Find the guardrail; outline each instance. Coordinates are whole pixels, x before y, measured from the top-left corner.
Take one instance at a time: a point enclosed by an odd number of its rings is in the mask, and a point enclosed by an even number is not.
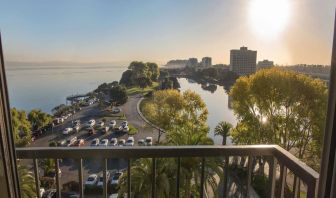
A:
[[[181,158],[188,157],[198,157],[202,158],[200,166],[202,171],[200,184],[200,197],[203,198],[204,194],[204,180],[205,158],[212,157],[224,157],[225,161],[224,166],[224,188],[223,186],[224,198],[227,194],[227,177],[228,173],[229,157],[240,156],[244,156],[248,157],[248,170],[246,194],[249,198],[252,170],[252,163],[253,157],[263,156],[269,158],[269,193],[269,197],[273,198],[275,193],[276,173],[278,165],[280,165],[280,176],[279,181],[280,197],[284,197],[285,180],[287,173],[287,169],[307,185],[307,198],[317,198],[317,189],[319,174],[298,159],[290,153],[277,145],[253,145],[249,146],[163,146],[141,147],[86,147],[79,148],[57,147],[49,147],[17,148],[16,151],[18,159],[33,159],[34,165],[34,170],[37,193],[40,188],[39,184],[38,167],[37,159],[51,158],[55,159],[55,167],[57,171],[59,167],[59,159],[68,158],[78,159],[79,169],[80,196],[84,197],[83,176],[83,159],[88,158],[103,158],[105,163],[103,167],[104,185],[103,195],[107,198],[107,159],[114,158],[118,158],[127,159],[127,180],[128,190],[127,197],[131,198],[131,160],[141,158],[152,158],[153,167],[152,172],[152,197],[156,198],[156,158],[177,158],[177,175],[176,179],[177,187],[177,192],[179,192],[180,177],[180,164]],[[58,197],[61,197],[59,175],[56,170],[56,187]],[[295,194],[300,193],[300,186],[295,186],[293,190]],[[176,193],[177,198],[180,193]]]

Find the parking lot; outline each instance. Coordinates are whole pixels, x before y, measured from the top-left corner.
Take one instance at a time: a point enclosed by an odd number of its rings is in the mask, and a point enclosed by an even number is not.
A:
[[[79,139],[84,139],[84,147],[90,146],[93,139],[98,138],[99,140],[106,139],[111,140],[111,138],[123,139],[127,140],[130,136],[134,137],[134,146],[137,146],[138,139],[144,139],[147,137],[152,137],[154,144],[157,140],[157,135],[158,131],[146,123],[142,119],[138,114],[136,109],[138,101],[140,100],[140,96],[131,96],[126,104],[120,106],[122,112],[118,114],[113,114],[99,108],[97,103],[87,107],[84,107],[78,112],[71,116],[61,124],[53,127],[52,131],[48,132],[34,141],[30,146],[33,147],[38,147],[49,146],[49,142],[59,142],[63,140],[66,140],[70,137],[76,136]],[[127,120],[129,124],[138,129],[138,132],[134,135],[129,135],[125,132],[119,132],[110,130],[104,134],[98,129],[96,134],[90,135],[88,133],[87,127],[83,126],[91,119],[95,119],[96,123],[102,120],[106,120],[105,124],[108,124],[112,120],[116,120],[116,127],[120,126],[123,121]],[[61,178],[60,180],[61,186],[69,182],[74,181],[78,182],[78,163],[72,159],[63,159],[60,164],[61,174]],[[90,174],[95,174],[100,175],[102,172],[103,159],[100,159],[98,155],[96,159],[83,159],[83,170],[84,180],[86,180]],[[109,159],[107,169],[112,172],[126,169],[126,162],[122,159]],[[72,127],[75,120],[80,120],[82,126],[78,133],[71,133],[68,135],[63,135],[62,131],[67,127]],[[112,149],[114,148],[109,143],[108,147]]]

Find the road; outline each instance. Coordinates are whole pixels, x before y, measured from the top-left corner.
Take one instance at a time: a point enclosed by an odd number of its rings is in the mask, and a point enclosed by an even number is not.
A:
[[[71,136],[75,135],[79,138],[83,138],[85,141],[85,146],[89,146],[93,138],[97,138],[102,139],[106,138],[110,140],[112,138],[127,139],[129,134],[125,133],[117,134],[113,132],[109,132],[105,134],[98,132],[95,135],[89,136],[86,130],[81,130],[78,133],[70,135],[63,135],[62,132],[63,129],[72,125],[72,121],[80,119],[82,124],[91,119],[100,120],[105,117],[106,113],[98,107],[98,103],[87,107],[85,107],[81,110],[69,118],[62,124],[54,127],[52,131],[48,132],[43,136],[37,139],[29,146],[32,147],[41,147],[48,146],[51,141],[58,141],[69,138]],[[138,129],[138,133],[133,136],[135,140],[135,144],[136,146],[139,139],[143,139],[149,136],[153,137],[154,143],[157,139],[157,130],[142,120],[137,111],[137,104],[141,98],[138,94],[134,96],[130,96],[127,102],[120,107],[125,115],[128,122]],[[61,186],[71,181],[78,181],[78,163],[72,159],[63,159],[60,164],[61,174],[61,178],[60,180]],[[101,174],[102,172],[103,159],[99,157],[99,153],[96,159],[83,159],[83,167],[84,181],[91,174]],[[108,170],[122,170],[126,168],[126,162],[121,159],[108,159]],[[124,120],[117,120],[117,127]],[[32,167],[31,162],[25,161],[24,163]],[[112,119],[111,117],[107,122]]]

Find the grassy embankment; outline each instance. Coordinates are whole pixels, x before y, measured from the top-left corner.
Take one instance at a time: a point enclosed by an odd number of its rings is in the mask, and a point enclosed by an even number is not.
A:
[[[132,87],[128,88],[127,89],[127,94],[130,95],[141,94],[145,94],[151,91],[154,91],[159,85],[159,83],[158,82],[154,82],[153,81],[152,86],[145,88],[144,89],[137,86]]]

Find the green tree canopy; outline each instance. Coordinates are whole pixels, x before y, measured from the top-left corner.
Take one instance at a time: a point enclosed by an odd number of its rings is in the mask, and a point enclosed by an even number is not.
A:
[[[32,126],[34,130],[40,129],[46,126],[52,122],[52,116],[44,112],[43,112],[39,109],[34,109],[30,111],[28,115],[28,120],[30,121],[31,125]]]
[[[151,62],[146,63],[138,61],[134,61],[130,63],[130,64],[127,71],[123,72],[120,82],[120,84],[127,86],[139,86],[143,88],[152,85],[153,80],[154,81],[158,81],[158,78],[160,74],[159,66],[155,63],[151,63]]]
[[[277,144],[290,151],[313,167],[316,167],[321,150],[322,137],[326,115],[327,95],[327,88],[324,82],[320,80],[311,78],[305,75],[279,69],[273,68],[272,69],[260,70],[255,74],[248,77],[240,77],[231,89],[230,94],[233,100],[233,110],[239,121],[237,125],[231,134],[234,142],[238,144]]]
[[[119,85],[117,86],[112,87],[109,91],[110,100],[113,102],[115,102],[119,104],[123,104],[127,102],[128,97],[127,95],[126,88],[122,86]]]
[[[13,131],[14,141],[17,147],[18,146],[24,146],[30,143],[31,141],[31,125],[27,118],[26,112],[24,111],[17,110],[16,108],[12,108],[11,111],[12,123],[13,127]]]

